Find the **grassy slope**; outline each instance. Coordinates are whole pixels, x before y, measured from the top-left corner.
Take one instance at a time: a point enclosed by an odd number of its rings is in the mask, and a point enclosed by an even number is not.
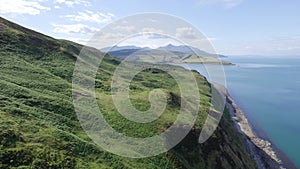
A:
[[[255,164],[242,145],[242,137],[234,128],[229,118],[223,118],[220,125],[214,135],[205,144],[196,144],[203,123],[206,117],[210,99],[210,86],[204,78],[196,73],[202,102],[197,123],[187,137],[177,146],[168,152],[154,157],[142,159],[131,159],[117,156],[104,151],[90,140],[80,126],[73,108],[71,93],[71,80],[74,64],[82,46],[69,41],[57,40],[24,28],[0,18],[0,129],[0,168],[254,168]],[[178,89],[174,79],[163,72],[152,72],[156,70],[145,71],[139,74],[131,85],[131,100],[138,109],[145,110],[150,107],[147,100],[149,91],[154,88],[164,88],[171,98],[167,109],[161,118],[153,123],[143,125],[127,121],[119,115],[112,105],[110,94],[110,79],[114,69],[119,62],[116,58],[107,56],[97,74],[96,89],[97,95],[101,100],[98,105],[107,119],[115,129],[128,135],[143,137],[156,134],[168,127],[174,120],[174,116],[179,109],[178,100]],[[134,132],[127,129],[132,127],[137,128]],[[91,52],[97,54],[97,49]]]

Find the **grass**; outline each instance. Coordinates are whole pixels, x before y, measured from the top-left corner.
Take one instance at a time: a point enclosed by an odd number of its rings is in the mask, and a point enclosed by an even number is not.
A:
[[[196,142],[210,106],[210,85],[202,76],[194,72],[199,88],[201,104],[196,123],[192,130],[182,142],[170,151],[156,156],[142,159],[132,159],[118,156],[107,152],[93,142],[82,129],[74,110],[72,99],[72,86],[71,82],[74,65],[82,46],[75,43],[63,40],[57,40],[22,27],[1,18],[0,23],[5,25],[0,32],[0,146],[0,168],[139,168],[213,168],[217,166],[221,168],[252,168],[255,164],[241,144],[242,137],[237,132],[227,118],[221,121],[221,125],[209,141],[201,145]],[[148,69],[136,75],[130,85],[130,98],[133,105],[138,109],[144,111],[149,109],[150,105],[148,98],[149,92],[156,88],[164,91],[168,99],[166,109],[160,118],[150,123],[142,124],[130,121],[121,116],[113,105],[110,86],[113,73],[120,60],[106,55],[97,73],[95,87],[99,107],[108,122],[118,131],[128,136],[141,137],[146,137],[158,134],[165,130],[174,122],[180,107],[180,92],[176,81],[165,72],[154,69]],[[91,54],[97,54],[97,50],[91,48]],[[231,136],[236,137],[233,145]],[[240,154],[238,158],[231,158],[239,155]]]

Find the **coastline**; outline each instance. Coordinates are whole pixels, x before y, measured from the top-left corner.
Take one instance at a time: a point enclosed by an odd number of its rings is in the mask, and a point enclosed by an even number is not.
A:
[[[275,146],[269,141],[265,139],[258,137],[249,123],[247,118],[242,111],[237,105],[234,101],[225,87],[219,84],[213,83],[212,84],[226,99],[226,106],[229,110],[231,116],[234,122],[235,127],[239,132],[245,136],[245,142],[244,142],[246,147],[250,152],[256,162],[259,169],[273,168],[276,169],[292,168],[296,168],[279,149]]]

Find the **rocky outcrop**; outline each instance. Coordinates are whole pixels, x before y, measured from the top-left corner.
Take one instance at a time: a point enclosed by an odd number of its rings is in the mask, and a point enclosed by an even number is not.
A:
[[[225,87],[221,85],[217,84],[213,84],[215,88],[217,88],[226,98],[226,104],[227,108],[228,108],[233,120],[234,120],[235,126],[240,132],[246,136],[245,145],[247,146],[255,160],[259,168],[263,169],[267,168],[271,168],[274,169],[281,168],[279,169],[285,168],[282,161],[278,156],[274,150],[272,146],[271,142],[268,141],[257,137],[244,114],[241,109],[237,106],[233,99],[230,95]]]

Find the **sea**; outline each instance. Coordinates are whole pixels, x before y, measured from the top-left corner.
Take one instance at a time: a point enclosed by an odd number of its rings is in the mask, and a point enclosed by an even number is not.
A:
[[[222,70],[224,70],[225,84],[230,94],[238,105],[244,112],[254,130],[259,137],[269,140],[279,152],[283,152],[288,159],[298,168],[300,168],[300,57],[274,57],[252,56],[230,56],[227,58],[222,59],[235,64],[236,65],[224,65]],[[187,64],[188,68],[196,70],[203,75],[209,80],[218,82],[218,79],[211,79],[209,75],[213,76],[214,71],[212,71],[215,66],[218,71],[220,66],[215,65]],[[208,65],[210,69],[206,69]]]

